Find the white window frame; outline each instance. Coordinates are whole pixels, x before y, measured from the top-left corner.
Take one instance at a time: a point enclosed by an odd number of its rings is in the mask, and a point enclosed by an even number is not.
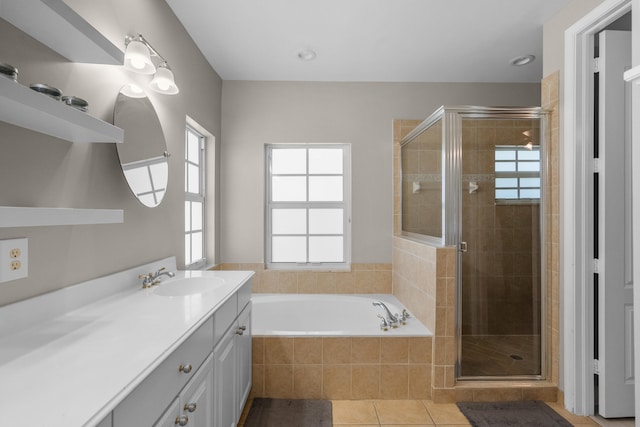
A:
[[[530,149],[524,146],[514,145],[498,145],[495,149],[496,152],[501,151],[513,151],[515,154],[515,159],[511,160],[503,160],[495,159],[495,176],[496,180],[500,178],[513,178],[517,180],[517,186],[508,188],[517,191],[518,197],[514,198],[498,197],[498,190],[506,188],[499,188],[497,182],[495,186],[496,195],[495,200],[496,204],[531,204],[540,202],[540,197],[536,198],[531,198],[521,197],[521,190],[533,190],[538,189],[541,193],[541,157],[537,160],[519,159],[519,153],[524,152],[537,151],[541,155],[540,145],[532,146]],[[521,178],[536,178],[540,179],[540,184],[536,187],[525,187],[521,186]],[[520,165],[526,163],[536,163],[540,166],[538,171],[520,171]],[[516,163],[516,171],[499,171],[497,166],[501,163]]]
[[[193,229],[189,219],[185,213],[185,269],[200,269],[206,265],[207,216],[206,195],[206,136],[191,126],[187,124],[185,132],[185,202],[201,202],[203,207],[202,218],[202,229]],[[191,252],[187,253],[186,242],[187,235],[192,235],[195,233],[202,233],[202,258],[191,262]],[[199,140],[199,164],[197,165],[191,162],[187,159],[186,153],[189,134],[195,135]],[[192,193],[187,191],[188,178],[187,165],[193,165],[199,168],[199,193]],[[193,245],[189,250],[193,251]]]
[[[267,269],[308,270],[325,270],[342,271],[350,269],[351,259],[351,148],[349,143],[276,143],[265,145],[265,264]],[[306,149],[321,148],[341,148],[343,152],[343,202],[272,202],[271,197],[271,184],[272,180],[271,165],[271,153],[274,148]],[[343,262],[306,262],[302,263],[284,262],[272,262],[272,210],[280,208],[304,209],[317,208],[344,208],[343,227],[343,250],[344,258]],[[306,238],[310,236],[307,226]],[[310,176],[307,169],[306,177]],[[309,181],[307,178],[307,187]]]

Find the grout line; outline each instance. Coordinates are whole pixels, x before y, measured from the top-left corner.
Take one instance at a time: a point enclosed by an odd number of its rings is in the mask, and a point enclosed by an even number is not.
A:
[[[376,417],[378,421],[378,426],[382,426],[381,425],[380,417],[379,416],[377,407],[374,400],[371,400],[372,404],[374,408],[375,414],[376,412]]]

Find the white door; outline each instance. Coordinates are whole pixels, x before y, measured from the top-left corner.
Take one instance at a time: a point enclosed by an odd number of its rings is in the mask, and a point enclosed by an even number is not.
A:
[[[631,65],[631,31],[607,31],[599,33],[598,83],[598,139],[595,144],[596,193],[594,197],[598,204],[597,241],[594,249],[597,260],[598,304],[598,360],[599,380],[598,384],[599,414],[605,417],[634,417],[634,380],[632,242],[631,215],[631,177],[630,92],[623,78],[623,73]]]

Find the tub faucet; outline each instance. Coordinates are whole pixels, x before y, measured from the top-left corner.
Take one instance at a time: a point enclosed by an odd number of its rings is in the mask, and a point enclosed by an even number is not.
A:
[[[386,331],[388,330],[388,327],[389,325],[387,321],[382,315],[378,314],[377,317],[381,319],[380,328],[381,330]]]
[[[147,288],[156,285],[160,283],[160,277],[165,275],[171,278],[175,277],[175,273],[169,271],[165,271],[165,266],[153,273],[151,271],[150,273],[137,276],[143,280],[142,285],[143,288]]]
[[[393,315],[388,308],[382,301],[377,300],[372,303],[375,306],[379,306],[381,307],[385,310],[387,317],[388,324],[393,327],[399,322],[397,315]]]

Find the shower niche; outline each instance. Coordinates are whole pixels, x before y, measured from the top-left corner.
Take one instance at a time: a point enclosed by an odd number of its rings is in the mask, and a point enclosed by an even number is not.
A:
[[[538,107],[508,108],[466,106],[442,106],[401,141],[402,192],[402,235],[436,246],[457,246],[456,327],[457,351],[456,374],[457,379],[542,379],[545,375],[544,281],[545,266],[543,253],[544,217],[546,194],[548,112]]]

